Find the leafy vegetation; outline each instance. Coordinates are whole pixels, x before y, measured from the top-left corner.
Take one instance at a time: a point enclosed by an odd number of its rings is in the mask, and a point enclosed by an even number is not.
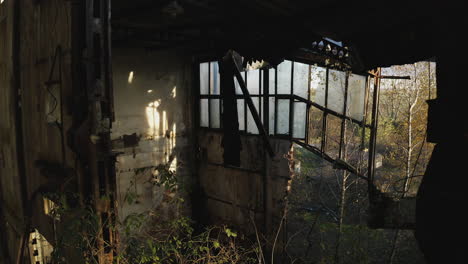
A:
[[[225,263],[258,263],[260,251],[255,243],[251,243],[246,237],[225,226],[208,226],[205,231],[196,233],[193,227],[193,222],[187,217],[182,216],[165,220],[155,211],[129,214],[123,221],[116,220],[115,223],[103,222],[101,217],[92,206],[81,207],[72,205],[80,198],[73,192],[59,193],[48,193],[47,197],[56,202],[51,214],[59,224],[57,241],[52,254],[53,264],[70,263],[66,260],[72,257],[81,258],[83,263],[98,263],[97,257],[101,250],[112,249],[117,253],[113,260],[115,263],[132,264],[185,263],[189,264],[206,263],[220,264]],[[156,170],[158,172],[154,182],[169,192],[177,190],[177,182],[175,173],[169,170],[169,166],[162,165],[140,169],[137,173]],[[107,226],[120,233],[122,240],[120,244],[106,244],[99,248],[99,243],[105,243],[101,237],[102,226]],[[132,204],[138,202],[138,195],[129,188],[125,196],[125,202]],[[183,199],[173,196],[174,203],[183,203]]]
[[[367,225],[369,205],[367,183],[350,174],[336,168],[319,157],[297,146],[294,154],[295,162],[300,164],[300,171],[293,180],[291,192],[288,198],[291,205],[291,209],[288,216],[288,240],[286,249],[290,262],[301,263],[425,263],[411,231],[399,230],[369,229]],[[378,131],[377,138],[377,153],[381,160],[376,172],[376,187],[390,197],[414,197],[418,189],[420,180],[428,163],[433,146],[425,141],[426,133],[427,107],[425,100],[435,97],[435,79],[434,66],[424,62],[411,65],[396,66],[384,70],[383,75],[410,76],[411,80],[382,80],[380,98]],[[367,162],[359,155],[361,151],[359,147],[361,130],[346,121],[345,137],[346,147],[343,156],[354,166],[363,168],[365,174]],[[338,151],[341,120],[330,117],[327,121],[327,150],[331,153]],[[321,115],[313,115],[311,123],[321,124]],[[368,148],[369,130],[364,133],[364,149]]]

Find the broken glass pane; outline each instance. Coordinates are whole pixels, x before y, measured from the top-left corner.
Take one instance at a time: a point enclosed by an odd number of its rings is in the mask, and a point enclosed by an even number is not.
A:
[[[247,107],[247,131],[248,133],[257,134],[259,133],[257,126],[254,119],[251,111],[249,107]],[[253,104],[257,111],[258,114],[259,112],[259,102],[258,98],[252,98]]]
[[[201,99],[200,102],[200,126],[203,127],[209,127],[208,104],[208,99]]]
[[[288,134],[289,132],[289,124],[290,100],[286,99],[278,99],[277,112],[277,134]]]
[[[277,78],[277,93],[280,94],[290,94],[291,92],[291,68],[292,62],[290,61],[285,60],[280,64],[278,65],[277,70],[278,77]]]
[[[309,66],[310,65],[301,63],[295,62],[294,63],[293,85],[294,94],[306,99],[308,99],[308,93],[309,73]]]
[[[346,73],[341,71],[329,70],[329,76],[328,95],[328,99],[327,108],[336,112],[343,115],[344,101],[345,89]]]
[[[239,130],[245,130],[245,112],[244,99],[237,99],[238,117],[239,126]]]
[[[363,120],[364,110],[365,91],[366,85],[366,77],[360,75],[350,74],[348,82],[347,110],[346,115],[359,121]]]
[[[209,76],[209,63],[202,63],[198,66],[200,66],[200,94],[204,95],[208,94],[208,90],[209,86],[208,82]]]
[[[321,147],[322,130],[323,126],[323,111],[313,106],[311,106],[309,110],[309,114],[308,135],[308,144],[316,147],[319,148]]]
[[[275,94],[275,69],[270,69],[269,72],[269,93],[270,95]]]
[[[306,104],[301,102],[295,102],[294,105],[294,114],[293,119],[294,117],[293,130],[293,138],[304,139],[305,137],[306,117],[306,112],[307,112],[306,108]]]
[[[214,95],[219,95],[220,93],[220,78],[218,62],[211,62],[210,65],[210,93]]]
[[[210,116],[211,128],[220,128],[220,99],[211,99],[210,102]]]
[[[248,90],[251,95],[258,95],[260,90],[260,70],[256,69],[258,70],[253,70],[247,71],[247,86]]]
[[[326,80],[326,68],[324,68],[316,66],[311,66],[311,74],[310,95],[310,100],[322,106],[325,106]]]
[[[345,142],[346,146],[345,156],[342,158],[355,167],[361,166],[362,168],[363,164],[362,156],[363,152],[361,151],[362,133],[362,127],[357,124],[347,120],[345,122],[346,126],[344,142]]]

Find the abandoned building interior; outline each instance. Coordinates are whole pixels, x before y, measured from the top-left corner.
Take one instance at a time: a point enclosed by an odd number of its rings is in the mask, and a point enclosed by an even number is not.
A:
[[[81,218],[70,210],[58,211],[58,204],[73,208],[90,208],[95,213],[98,238],[91,245],[95,250],[91,256],[70,248],[61,253],[60,263],[118,263],[119,246],[127,241],[123,229],[113,228],[117,223],[144,212],[154,211],[157,219],[175,219],[182,215],[192,218],[195,233],[211,225],[226,225],[240,233],[274,242],[261,244],[260,251],[275,257],[260,259],[257,263],[291,263],[284,250],[294,234],[287,229],[288,196],[300,165],[294,161],[295,149],[306,151],[334,170],[341,177],[352,177],[359,181],[367,192],[368,227],[372,229],[407,230],[413,232],[426,263],[465,263],[468,258],[463,244],[465,225],[463,211],[466,194],[463,189],[465,153],[455,154],[467,147],[467,137],[464,72],[463,7],[450,2],[428,1],[323,1],[247,0],[231,1],[209,0],[0,0],[0,263],[53,263],[61,236],[70,226],[67,221]],[[385,193],[374,178],[381,156],[376,150],[379,121],[379,94],[384,81],[411,78],[387,73],[383,67],[426,61],[437,77],[437,94],[428,100],[427,141],[435,146],[417,194],[395,198]],[[176,263],[149,260],[140,263]],[[330,263],[354,263],[336,259]],[[241,261],[211,263],[251,263]]]

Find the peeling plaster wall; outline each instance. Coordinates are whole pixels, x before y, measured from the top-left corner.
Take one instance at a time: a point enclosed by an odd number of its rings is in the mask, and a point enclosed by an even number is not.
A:
[[[212,131],[202,130],[199,133],[199,145],[201,152],[199,171],[200,182],[204,199],[204,207],[207,224],[231,224],[247,232],[253,232],[253,225],[250,219],[255,219],[257,228],[261,228],[264,215],[263,181],[264,159],[264,149],[261,137],[257,136],[241,136],[242,149],[241,154],[241,168],[223,166],[222,133]],[[291,149],[291,142],[280,139],[272,139],[271,142],[276,155],[271,161],[268,171],[271,179],[269,188],[272,200],[271,214],[273,227],[277,228],[283,213],[285,203],[284,199],[287,194],[289,181],[291,174],[290,165],[287,156]]]
[[[178,179],[183,189],[189,188],[192,170],[191,153],[191,109],[192,105],[191,92],[192,66],[190,57],[179,51],[148,52],[141,49],[113,49],[113,77],[114,87],[115,121],[112,126],[112,138],[114,151],[119,152],[116,165],[119,216],[122,220],[131,213],[157,209],[169,218],[174,212],[167,204],[168,196],[172,195],[150,182],[152,176],[150,171],[141,172],[141,168],[171,163],[171,169],[176,171]],[[125,202],[125,195],[129,192],[136,193],[138,197],[137,202],[131,205]],[[184,208],[190,208],[187,203]]]

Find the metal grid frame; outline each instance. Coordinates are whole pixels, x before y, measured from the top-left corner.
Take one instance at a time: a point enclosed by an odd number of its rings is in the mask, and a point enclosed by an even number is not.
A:
[[[310,88],[311,84],[311,78],[310,74],[312,65],[318,64],[302,59],[287,58],[291,61],[291,85],[289,94],[278,94],[278,70],[271,68],[259,69],[259,93],[249,95],[254,100],[258,100],[258,110],[263,120],[263,125],[268,124],[267,131],[269,130],[269,123],[264,121],[267,117],[270,122],[269,113],[270,109],[264,109],[270,104],[262,103],[261,98],[269,102],[271,98],[274,98],[275,108],[274,106],[273,131],[268,131],[268,135],[278,138],[288,139],[320,156],[326,160],[334,164],[336,168],[344,169],[356,175],[361,178],[368,180],[369,178],[365,175],[364,168],[353,166],[347,162],[343,154],[345,147],[344,136],[346,132],[346,123],[350,122],[357,125],[361,128],[360,135],[361,139],[359,149],[364,150],[366,128],[369,129],[373,135],[376,129],[376,122],[367,123],[367,118],[369,109],[368,104],[370,99],[370,84],[372,73],[366,73],[367,78],[365,84],[363,117],[361,121],[347,115],[346,107],[348,103],[348,80],[351,73],[356,74],[361,74],[350,71],[346,71],[345,84],[343,114],[337,112],[328,108],[329,98],[329,71],[336,68],[328,66],[318,65],[326,70],[325,85],[325,100],[323,106],[311,100]],[[327,151],[327,126],[328,122],[327,117],[330,115],[341,119],[338,158],[333,158]],[[307,99],[294,94],[294,62],[304,63],[309,65],[309,69]],[[311,107],[323,111],[321,138],[319,148],[308,144],[309,140],[309,116]],[[296,103],[302,103],[306,104],[305,125],[304,137],[294,137],[294,108]],[[278,133],[278,100],[289,100],[289,119],[288,132],[284,134]],[[208,127],[202,127],[198,124],[201,129],[217,130],[221,131],[222,127],[213,129],[211,119],[210,100],[215,99],[220,99],[220,120],[222,113],[222,98],[221,94],[211,94],[211,88],[209,85],[208,90],[208,94],[199,94],[198,102],[203,99],[208,99]],[[244,135],[253,135],[258,136],[258,134],[249,133],[248,123],[247,119],[248,115],[248,107],[244,100],[244,129],[239,132]],[[274,93],[268,94],[263,93],[266,91],[271,91],[269,82],[270,70],[274,73]],[[209,60],[201,60],[196,62],[197,69],[200,63],[213,62]],[[373,164],[375,156],[370,154],[368,164]],[[200,77],[197,75],[197,91],[200,92]],[[236,99],[244,99],[245,101],[246,96],[242,94],[236,94]],[[247,71],[242,72],[245,83],[248,82]],[[213,73],[209,72],[208,81]],[[373,108],[373,112],[378,110]],[[375,144],[375,141],[369,144]],[[373,175],[372,171],[369,175]],[[210,81],[207,82],[211,85]]]

